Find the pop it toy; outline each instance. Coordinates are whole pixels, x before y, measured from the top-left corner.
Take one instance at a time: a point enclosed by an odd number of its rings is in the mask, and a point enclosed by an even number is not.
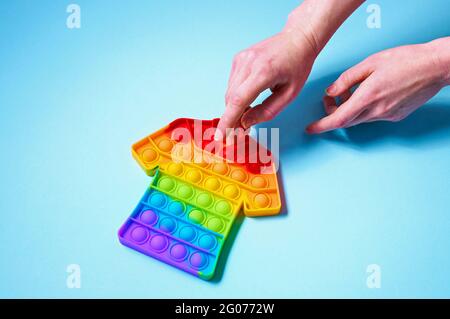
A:
[[[162,129],[141,140],[132,146],[132,153],[134,157],[147,174],[154,177],[150,186],[133,212],[119,231],[119,240],[125,245],[204,279],[209,279],[213,277],[219,256],[234,220],[241,210],[248,216],[258,216],[278,214],[282,210],[275,166],[272,155],[249,136],[245,135],[235,138],[235,143],[215,142],[213,136],[219,119],[204,121],[189,119],[178,119]],[[264,162],[260,154],[267,154]]]

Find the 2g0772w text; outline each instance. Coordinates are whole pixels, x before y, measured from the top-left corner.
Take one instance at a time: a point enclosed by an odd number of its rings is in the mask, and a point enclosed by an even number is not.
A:
[[[274,308],[274,304],[251,304],[245,303],[241,304],[237,303],[238,304],[220,304],[219,307],[218,312],[223,314],[230,313],[238,313],[236,314],[243,313],[251,313],[262,314],[273,313]]]
[[[201,315],[204,317],[211,313],[222,314],[270,314],[274,312],[274,304],[248,303],[236,303],[209,305],[191,305],[183,303],[175,307],[175,313],[180,314],[194,314]]]

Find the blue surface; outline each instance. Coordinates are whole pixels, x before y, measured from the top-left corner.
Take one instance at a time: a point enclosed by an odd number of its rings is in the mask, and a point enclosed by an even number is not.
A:
[[[449,200],[450,178],[450,93],[447,89],[401,124],[377,123],[317,137],[303,135],[303,126],[323,113],[319,100],[324,89],[340,72],[374,52],[397,45],[421,42],[449,34],[448,1],[378,1],[382,10],[382,30],[371,30],[366,27],[366,4],[356,12],[338,32],[318,59],[307,86],[298,99],[270,125],[281,128],[281,159],[287,214],[281,217],[244,219],[232,247],[221,279],[210,284],[120,245],[116,233],[133,209],[150,181],[130,156],[130,147],[132,143],[179,117],[211,118],[220,116],[231,59],[236,52],[280,30],[288,13],[296,6],[297,1],[80,1],[83,28],[71,31],[65,26],[67,1],[1,1],[0,6],[0,136],[1,149],[0,297],[399,297],[450,297],[450,223]],[[66,284],[66,266],[73,263],[81,266],[82,289],[67,289]],[[382,269],[381,289],[367,289],[366,266],[377,263]]]

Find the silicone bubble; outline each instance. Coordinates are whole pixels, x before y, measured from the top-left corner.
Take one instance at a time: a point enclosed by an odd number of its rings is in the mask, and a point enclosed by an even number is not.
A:
[[[173,145],[172,141],[167,138],[164,138],[159,141],[158,146],[162,151],[166,152],[170,152],[172,150],[173,146]]]
[[[154,149],[150,148],[145,150],[144,150],[142,154],[142,157],[145,162],[150,163],[154,161],[158,158],[158,154]]]
[[[231,206],[228,202],[224,200],[221,200],[217,202],[215,206],[215,211],[216,209],[217,213],[224,215],[228,215],[231,211]]]
[[[233,170],[231,174],[231,178],[237,181],[242,183],[246,181],[247,179],[247,174],[241,169],[235,169],[237,170]]]
[[[143,227],[135,227],[131,232],[131,238],[135,241],[139,243],[140,243],[144,242],[147,239],[148,235],[148,231]]]
[[[211,230],[215,232],[221,232],[224,226],[224,223],[220,218],[216,217],[211,217],[207,222],[207,227]]]
[[[196,252],[191,255],[189,260],[191,265],[196,268],[200,269],[206,266],[208,260],[205,254],[198,252]]]
[[[270,202],[270,198],[265,194],[257,194],[254,199],[255,206],[259,208],[264,208],[268,206],[269,206]]]
[[[168,177],[164,177],[160,179],[158,183],[159,188],[163,191],[170,192],[175,188],[176,184],[174,180]]]
[[[193,196],[194,192],[192,187],[185,185],[181,185],[178,190],[178,195],[183,199],[189,199]]]
[[[171,247],[170,252],[171,257],[178,261],[184,260],[187,256],[188,254],[188,250],[185,245],[179,244],[175,244],[175,245]]]
[[[216,191],[220,189],[221,185],[220,180],[216,178],[212,177],[210,177],[205,181],[205,185],[204,185],[207,190],[212,191]]]
[[[199,239],[198,243],[200,247],[205,249],[210,250],[214,249],[217,243],[217,241],[214,236],[213,236],[209,234],[206,234],[199,238]]]
[[[173,175],[178,176],[182,174],[183,172],[183,165],[180,163],[170,163],[170,165],[168,167],[168,172]]]
[[[239,188],[236,186],[232,184],[225,186],[223,190],[223,193],[226,198],[235,199],[239,196]]]
[[[176,201],[172,201],[168,206],[168,211],[173,214],[179,216],[183,214],[185,210],[185,204],[181,203],[183,202]]]
[[[149,203],[157,208],[162,207],[166,204],[166,199],[164,194],[158,193],[154,192],[156,193],[151,194],[149,198]]]
[[[189,213],[189,219],[193,222],[197,224],[199,224],[203,223],[205,218],[205,215],[201,210],[195,209]]]
[[[213,171],[217,173],[222,175],[226,175],[228,172],[229,168],[227,164],[225,163],[217,163],[213,165]]]
[[[144,223],[150,225],[154,225],[157,221],[158,219],[158,215],[152,210],[146,210],[141,213],[140,220]]]
[[[197,198],[197,204],[201,207],[208,207],[212,205],[213,201],[213,197],[209,194],[205,192],[206,193],[200,193]]]
[[[251,185],[256,188],[263,188],[267,186],[267,181],[264,177],[260,176],[255,176],[251,181]]]
[[[213,277],[223,246],[227,239],[240,209],[248,216],[272,215],[280,212],[281,206],[276,172],[274,163],[260,160],[252,154],[239,155],[236,151],[240,149],[261,151],[262,147],[248,135],[237,138],[235,145],[222,141],[214,142],[215,151],[209,147],[219,120],[204,121],[184,118],[175,120],[165,127],[140,140],[132,146],[132,154],[147,174],[152,177],[151,184],[135,209],[119,230],[119,238],[122,244],[201,278],[209,280]],[[154,272],[149,268],[149,275]],[[205,134],[207,129],[213,131]]]
[[[162,252],[167,249],[168,243],[168,238],[162,235],[155,235],[150,239],[150,243],[149,244],[152,249],[158,252]]]
[[[200,171],[199,170],[191,169],[193,170],[189,170],[186,175],[186,178],[189,182],[196,183],[200,182],[202,178],[202,175]]]
[[[165,218],[160,221],[160,229],[165,232],[171,233],[175,231],[177,224],[174,218]]]
[[[194,227],[186,226],[181,229],[179,234],[180,238],[186,241],[190,242],[194,240],[196,238],[197,232]]]

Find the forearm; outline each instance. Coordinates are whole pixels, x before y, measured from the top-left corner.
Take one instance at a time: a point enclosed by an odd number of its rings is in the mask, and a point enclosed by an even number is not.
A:
[[[305,0],[301,5],[291,12],[284,30],[286,32],[293,33],[293,40],[306,37],[317,54],[321,51],[332,36],[341,25],[365,0]]]
[[[443,85],[450,85],[450,37],[443,37],[445,38],[440,38],[432,41],[427,44],[431,47],[434,54],[440,76],[442,77]]]

